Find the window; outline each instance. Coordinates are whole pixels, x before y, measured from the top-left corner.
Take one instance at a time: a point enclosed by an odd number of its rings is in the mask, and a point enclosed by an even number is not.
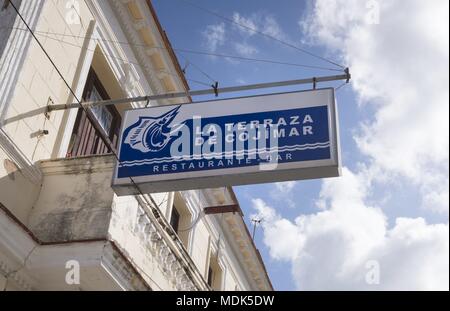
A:
[[[170,223],[175,232],[178,234],[180,218],[180,215],[174,204],[174,206],[172,208],[172,212],[171,216]]]
[[[174,202],[172,206],[172,209],[170,213],[170,217],[169,221],[172,227],[178,236],[185,248],[189,251],[189,242],[190,234],[193,228],[192,219],[192,215],[189,210],[187,206],[180,193],[175,193]]]
[[[210,287],[214,286],[213,285],[213,271],[211,267],[211,265],[208,270],[208,273],[207,282]]]
[[[95,106],[97,107],[92,107],[91,110],[99,123],[105,134],[107,134],[111,132],[111,125],[112,127],[114,117],[113,114],[107,107],[103,106]],[[92,101],[97,101],[104,100],[95,86],[92,90],[92,92],[89,100]]]
[[[213,290],[218,291],[222,290],[222,270],[219,264],[218,260],[217,255],[211,255],[209,262],[209,266],[208,270],[207,281],[208,284]]]
[[[88,119],[84,110],[80,109],[77,116],[70,144],[68,150],[67,157],[77,157],[81,156],[106,154],[112,152],[105,143],[101,135],[96,131],[94,127]],[[121,121],[120,115],[115,107],[111,106],[99,106],[91,109],[92,113],[98,122],[105,135],[110,139],[114,146],[117,146]],[[108,100],[110,98],[94,70],[92,68],[89,73],[85,88],[83,94],[83,100],[87,102],[92,101]]]

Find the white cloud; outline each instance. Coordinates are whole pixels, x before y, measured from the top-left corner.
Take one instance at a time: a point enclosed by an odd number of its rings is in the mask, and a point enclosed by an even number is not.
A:
[[[253,205],[259,217],[263,218],[264,240],[273,258],[290,262],[292,266],[292,274],[299,290],[426,290],[433,289],[448,290],[449,285],[449,224],[427,225],[424,219],[397,218],[395,227],[389,230],[386,219],[381,209],[367,205],[365,198],[370,187],[366,182],[364,174],[356,175],[345,168],[343,178],[325,180],[319,201],[323,211],[310,215],[301,215],[293,221],[283,218],[270,206],[260,199],[253,200]],[[371,285],[366,282],[367,270],[366,264],[375,261],[380,265],[379,285]]]
[[[297,184],[297,182],[293,181],[289,181],[287,182],[283,182],[275,183],[276,190],[284,194],[289,193],[290,193]]]
[[[369,160],[356,166],[355,173],[345,168],[343,177],[324,181],[317,205],[319,212],[300,216],[293,221],[282,218],[272,207],[260,200],[254,200],[254,208],[267,219],[262,223],[264,230],[264,242],[268,247],[273,258],[290,261],[294,279],[299,289],[313,289],[332,290],[353,289],[412,290],[449,289],[449,226],[448,222],[449,196],[449,90],[449,67],[448,1],[432,1],[410,0],[406,6],[403,0],[370,1],[380,5],[379,25],[367,23],[369,13],[364,0],[318,0],[313,3],[312,11],[300,23],[310,42],[322,44],[342,57],[342,61],[351,67],[353,75],[353,86],[361,108],[373,112],[373,117],[360,121],[355,141],[360,151]],[[424,208],[447,217],[446,223],[430,225],[425,218],[396,218],[392,229],[383,210],[390,210],[388,194],[376,197],[374,191],[376,185],[413,184],[421,196]],[[370,285],[365,281],[368,271],[366,263],[378,262],[380,270],[380,285]]]
[[[270,194],[271,198],[279,202],[284,204],[288,207],[291,208],[295,208],[297,205],[295,199],[295,194],[294,189],[297,184],[297,182],[293,181],[290,181],[286,182],[282,182],[276,183],[274,184],[275,188],[270,191]]]
[[[448,214],[449,180],[449,93],[448,89],[449,77],[449,24],[449,2],[412,0],[406,6],[404,1],[393,0],[375,1],[380,7],[380,21],[379,25],[367,23],[368,16],[372,13],[366,6],[366,1],[350,0],[317,0],[309,17],[299,23],[309,38],[332,49],[342,56],[342,60],[351,67],[353,75],[353,87],[359,97],[361,109],[375,109],[373,118],[362,122],[355,138],[360,151],[371,159],[371,171],[388,175],[391,181],[398,181],[399,176],[415,184],[423,199],[423,207],[436,212]]]
[[[245,42],[235,42],[234,44],[234,48],[237,53],[242,56],[247,57],[251,56],[257,53],[258,53],[258,49],[256,47]]]
[[[265,16],[262,28],[263,33],[268,35],[282,40],[286,40],[287,39],[287,35],[285,34],[276,20],[273,16]]]
[[[268,35],[276,37],[283,40],[288,40],[287,35],[285,34],[275,18],[269,14],[258,12],[245,16],[244,16],[237,12],[233,12],[232,19],[235,23],[231,28],[227,28],[225,23],[214,24],[208,25],[202,33],[203,41],[203,45],[207,48],[209,52],[216,52],[221,48],[233,49],[239,56],[246,57],[250,57],[260,52],[256,44],[252,44],[251,37],[255,35],[255,31],[264,33]],[[227,34],[229,30],[233,30],[239,35],[237,40],[233,41],[231,36]],[[230,58],[226,58],[227,61],[232,64],[239,64],[240,62]],[[226,39],[230,42],[227,44]],[[245,27],[238,26],[240,25]]]
[[[279,39],[288,41],[289,39],[286,33],[282,29],[275,17],[269,14],[261,12],[257,12],[247,16],[244,16],[237,12],[234,12],[232,18],[235,23],[239,25],[234,25],[234,28],[242,34],[248,37],[254,36],[257,33],[254,31],[260,32]],[[238,26],[240,25],[241,25],[245,27]]]
[[[236,29],[243,34],[249,36],[256,34],[257,33],[252,30],[258,30],[258,26],[256,25],[258,17],[256,14],[254,14],[248,17],[241,16],[239,12],[234,12],[232,17],[233,21],[237,24],[239,24],[234,27]],[[238,25],[246,26],[242,27]]]
[[[225,23],[219,23],[221,24],[208,25],[204,31],[203,30],[202,35],[205,41],[204,44],[209,51],[212,52],[216,52],[218,48],[224,45],[225,43],[226,32],[225,27]]]
[[[262,220],[262,224],[264,231],[264,243],[269,246],[270,256],[278,260],[289,260],[293,261],[300,250],[302,243],[301,239],[299,239],[299,234],[298,229],[293,223],[286,219],[282,219],[275,211],[274,209],[269,206],[261,199],[253,199],[253,206],[256,210],[257,214],[252,216],[252,218],[257,218]],[[281,240],[280,237],[284,237]]]

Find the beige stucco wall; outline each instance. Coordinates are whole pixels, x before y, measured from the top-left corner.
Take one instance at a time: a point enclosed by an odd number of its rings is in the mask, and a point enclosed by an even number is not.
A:
[[[67,14],[66,1],[45,0],[36,28],[36,35],[68,83],[73,87],[75,73],[80,61],[81,48],[83,44],[83,39],[71,36],[85,36],[92,16],[83,1],[77,1],[80,5],[80,15],[82,19],[79,24],[67,24],[65,18]],[[7,119],[47,106],[49,98],[56,104],[67,104],[69,100],[69,90],[59,76],[56,71],[35,40],[32,40],[17,83],[13,97],[10,103]],[[51,157],[64,112],[59,111],[51,113],[48,121],[43,113],[30,117],[23,117],[19,121],[6,125],[7,132],[27,157],[33,162],[42,159],[47,159]],[[43,129],[49,130],[49,135],[40,139],[30,138],[31,134]],[[65,33],[64,37],[51,35],[47,36],[58,39],[46,38],[41,32]]]
[[[140,216],[146,214],[148,219],[153,222],[149,209],[132,196],[117,197],[111,189],[110,184],[114,162],[113,156],[100,156],[75,159],[44,161],[38,164],[44,174],[41,194],[35,204],[29,220],[31,230],[44,242],[60,242],[98,239],[112,240],[142,273],[142,276],[154,290],[180,290],[176,274],[176,266],[168,265],[171,257],[164,251],[171,242],[165,244],[157,243],[151,240],[151,231],[146,231],[145,223],[140,223]],[[205,217],[216,217],[204,215],[189,234],[191,238],[187,249],[198,272],[206,279],[209,259],[217,253],[218,237],[211,232],[212,223]],[[221,288],[225,290],[250,289],[244,273],[225,237],[222,232],[220,240],[220,253],[219,260],[222,272]],[[161,211],[169,208],[172,203],[167,194],[157,194],[153,198]],[[189,195],[183,192],[183,197]],[[199,193],[194,190],[191,194]]]
[[[139,223],[140,213],[149,213],[133,196],[117,197],[112,191],[110,184],[114,161],[112,155],[86,158],[49,161],[45,161],[39,164],[44,175],[43,180],[42,193],[36,202],[30,217],[30,228],[41,241],[49,243],[98,239],[112,240],[142,273],[142,276],[154,290],[179,290],[173,267],[169,267],[161,245],[157,246],[149,240],[149,234]],[[160,194],[155,196],[154,200],[159,203],[159,208],[166,208],[170,203],[166,195]],[[200,238],[193,241],[202,255],[206,246]],[[199,237],[207,235],[205,231]]]
[[[15,212],[15,216],[20,219],[24,223],[28,222],[29,211],[38,197],[40,192],[40,185],[32,183],[13,163],[2,149],[0,149],[0,201],[4,206],[8,206]]]
[[[134,197],[116,197],[110,186],[111,177],[114,160],[111,156],[90,159],[55,160],[60,151],[62,136],[65,132],[69,111],[50,112],[48,119],[41,109],[50,104],[66,104],[75,102],[68,89],[35,41],[29,38],[29,48],[17,72],[17,81],[11,98],[8,103],[9,108],[1,121],[7,121],[3,129],[15,147],[27,161],[21,166],[10,152],[0,148],[0,202],[44,242],[58,242],[91,239],[110,239],[116,242],[141,270],[142,275],[150,284],[155,283],[154,289],[176,289],[176,279],[168,272],[164,262],[160,262],[160,254],[153,253],[144,235],[136,230],[138,203]],[[88,34],[93,16],[84,1],[79,1],[81,22],[72,24],[66,23],[67,1],[51,0],[35,0],[43,5],[36,22],[37,36],[73,90],[83,88],[84,82],[80,77],[80,71],[84,65],[83,38]],[[189,235],[188,251],[195,265],[203,277],[207,279],[207,269],[212,249],[219,237],[218,228],[211,230],[212,223],[205,218],[198,222]],[[103,81],[110,96],[116,98],[126,95],[99,46],[94,44],[88,66],[92,64]],[[224,247],[222,257],[224,290],[235,290],[237,285],[249,286],[248,280],[231,252]],[[173,196],[169,194],[157,194],[152,196],[164,216],[169,219]],[[43,32],[63,33],[67,36],[57,36],[57,41],[39,34]],[[39,130],[48,130],[50,134],[40,137],[33,137]],[[199,213],[202,206],[190,206]],[[49,159],[54,161],[38,162]],[[147,81],[141,81],[144,86]],[[11,163],[17,166],[11,168]]]
[[[112,171],[114,164],[112,156],[105,157],[98,157],[49,161],[44,162],[39,165],[44,175],[40,196],[34,205],[29,218],[29,226],[42,242],[61,242],[81,240],[107,239],[114,193],[110,186]]]
[[[138,212],[139,205],[135,198],[131,197],[115,197],[112,209],[112,215],[109,233],[110,238],[126,252],[126,255],[130,257],[133,261],[143,272],[142,274],[147,283],[155,290],[177,290],[176,285],[176,279],[172,277],[168,268],[164,268],[163,256],[158,256],[158,250],[152,247],[146,235],[142,231],[138,230],[137,225],[139,210]]]
[[[72,101],[69,91],[60,77],[35,40],[31,39],[28,34],[29,47],[18,72],[17,82],[11,100],[7,103],[9,107],[2,120],[7,122],[3,129],[30,163],[51,158],[58,146],[57,141],[61,126],[64,111],[52,112],[48,119],[43,112],[38,110],[44,108],[49,104],[66,104]],[[37,36],[69,84],[73,87],[75,74],[80,61],[81,47],[84,39],[70,36],[85,36],[89,22],[93,18],[83,0],[79,1],[81,22],[72,24],[66,22],[67,9],[66,7],[67,1],[47,0],[42,2],[42,6],[35,29]],[[9,209],[24,223],[27,224],[29,213],[40,190],[40,184],[27,182],[21,173],[17,171],[15,180],[8,179],[4,163],[6,159],[13,160],[0,149],[0,200]],[[56,40],[43,36],[41,32],[62,33],[69,35],[64,37],[58,36]],[[48,135],[40,137],[35,137],[39,130],[48,130]],[[17,23],[18,27],[25,29],[24,23]],[[21,195],[14,189],[21,189]],[[38,5],[39,1],[30,1]],[[9,80],[13,77],[4,77]],[[67,42],[62,44],[59,40]],[[12,10],[11,6],[6,10]],[[55,35],[47,35],[55,38]]]
[[[197,226],[194,228],[193,233],[194,239],[194,243],[192,243],[192,255],[193,260],[199,268],[205,277],[207,277],[208,268],[209,261],[210,235],[208,231],[203,222],[199,222]]]

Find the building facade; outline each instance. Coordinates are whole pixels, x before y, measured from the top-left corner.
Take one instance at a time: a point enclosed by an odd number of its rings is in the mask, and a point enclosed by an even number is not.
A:
[[[192,98],[167,99],[154,102],[129,103],[88,109],[94,125],[84,109],[51,109],[72,103],[188,91],[189,87],[167,37],[160,24],[150,0],[14,0],[0,1],[0,290],[273,290],[260,255],[250,236],[237,200],[231,188],[225,188],[117,197],[110,186],[115,159],[107,139],[116,147],[124,110],[160,105],[188,103]],[[39,44],[44,48],[52,62],[46,56]]]

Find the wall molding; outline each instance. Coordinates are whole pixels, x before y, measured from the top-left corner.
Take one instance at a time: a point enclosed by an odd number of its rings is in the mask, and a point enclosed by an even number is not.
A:
[[[7,156],[14,161],[26,178],[35,184],[40,184],[42,180],[42,175],[27,156],[23,154],[14,142],[10,138],[3,125],[5,119],[21,73],[31,43],[33,39],[31,34],[28,31],[20,30],[26,27],[11,7],[0,12],[1,15],[6,15],[0,18],[0,26],[5,27],[2,31],[6,31],[7,38],[2,38],[6,41],[3,50],[0,50],[0,80],[0,148],[4,150]],[[22,15],[32,29],[36,27],[40,13],[46,1],[40,0],[34,1],[21,1],[19,8]],[[14,19],[12,26],[8,24]]]

